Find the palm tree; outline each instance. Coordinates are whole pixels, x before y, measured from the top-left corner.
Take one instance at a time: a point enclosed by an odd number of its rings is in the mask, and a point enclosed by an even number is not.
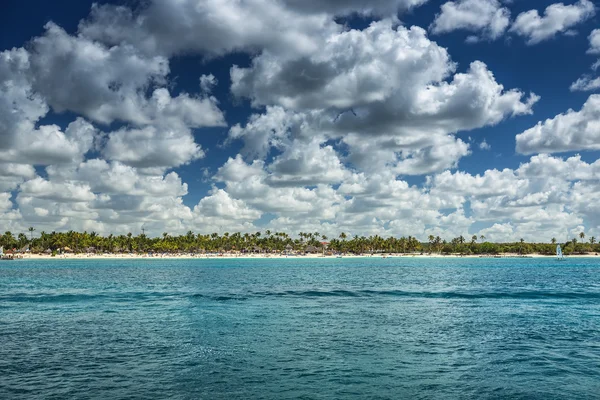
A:
[[[442,240],[440,236],[436,236],[434,242],[435,245],[438,252],[440,252],[440,248],[442,244]]]
[[[33,233],[35,230],[35,228],[31,227],[29,227],[28,230],[30,233],[30,238],[31,242],[33,240],[32,237]]]
[[[582,241],[585,237],[585,233],[583,232],[582,231],[579,235],[580,239],[582,239]]]
[[[429,253],[433,252],[432,251],[433,246],[435,241],[435,237],[434,236],[430,234],[428,237],[429,247]]]
[[[551,240],[551,242],[553,245],[556,244],[557,241],[556,238],[553,237]]]
[[[591,236],[589,240],[590,244],[594,245],[592,244],[596,243],[596,239],[593,235],[592,238]]]
[[[486,236],[482,234],[481,236],[480,234],[480,240],[483,241],[484,241],[486,237],[484,237]]]

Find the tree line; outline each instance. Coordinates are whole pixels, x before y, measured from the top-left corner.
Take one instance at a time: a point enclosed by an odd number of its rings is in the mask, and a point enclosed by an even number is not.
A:
[[[551,255],[555,254],[557,241],[554,237],[548,243],[529,243],[522,240],[511,243],[495,243],[486,241],[484,236],[473,235],[469,240],[462,235],[448,241],[432,234],[425,243],[411,236],[397,238],[393,237],[386,238],[376,235],[367,237],[356,235],[350,238],[345,232],[332,239],[317,232],[300,232],[295,239],[283,232],[231,233],[196,234],[190,231],[183,235],[171,235],[165,232],[160,237],[149,237],[143,233],[135,236],[131,233],[124,235],[113,235],[103,236],[93,232],[42,232],[34,237],[35,228],[29,227],[28,232],[15,235],[9,231],[0,236],[0,244],[5,250],[28,251],[35,253],[49,252],[102,253],[135,253],[158,252],[162,253],[237,252],[267,253],[282,252],[331,252],[360,254],[371,253],[429,253],[452,254],[484,254],[489,255],[506,253],[529,254],[535,253]],[[567,242],[560,243],[564,254],[577,254],[600,251],[600,247],[593,236],[586,240],[583,232]]]

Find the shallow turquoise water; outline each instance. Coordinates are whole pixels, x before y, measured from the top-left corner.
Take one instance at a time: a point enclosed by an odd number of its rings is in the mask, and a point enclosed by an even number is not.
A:
[[[462,399],[499,398],[521,399],[598,398],[600,394],[600,262],[592,259],[570,259],[562,263],[549,259],[366,259],[205,260],[83,261],[69,260],[0,262],[0,399],[92,398],[97,399],[138,398],[213,399],[284,398],[347,399],[358,398]]]

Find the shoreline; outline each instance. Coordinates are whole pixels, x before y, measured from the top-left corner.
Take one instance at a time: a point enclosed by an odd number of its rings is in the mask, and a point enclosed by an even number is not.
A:
[[[53,256],[46,254],[25,254],[20,258],[15,257],[15,260],[100,260],[104,259],[109,260],[130,259],[128,260],[167,259],[173,260],[182,259],[295,259],[313,259],[376,258],[380,259],[395,258],[448,259],[491,259],[496,258],[501,259],[514,258],[518,259],[525,258],[544,258],[551,259],[557,257],[553,255],[532,254],[524,255],[513,254],[489,255],[427,254],[364,254],[360,255],[346,254],[340,256],[336,255],[309,254],[303,255],[261,254],[156,254],[151,255],[145,254],[76,254],[68,253]],[[564,256],[567,258],[598,258],[600,255],[593,253]]]

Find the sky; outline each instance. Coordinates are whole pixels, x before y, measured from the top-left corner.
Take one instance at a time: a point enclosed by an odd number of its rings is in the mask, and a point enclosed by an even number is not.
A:
[[[0,230],[5,231],[93,231],[103,234],[168,234],[276,231],[296,236],[300,232],[318,232],[333,237],[346,235],[414,236],[425,241],[430,234],[444,238],[477,235],[496,242],[568,240],[581,232],[600,238],[600,9],[592,1],[492,0],[182,0],[168,1],[4,0],[0,6]]]

